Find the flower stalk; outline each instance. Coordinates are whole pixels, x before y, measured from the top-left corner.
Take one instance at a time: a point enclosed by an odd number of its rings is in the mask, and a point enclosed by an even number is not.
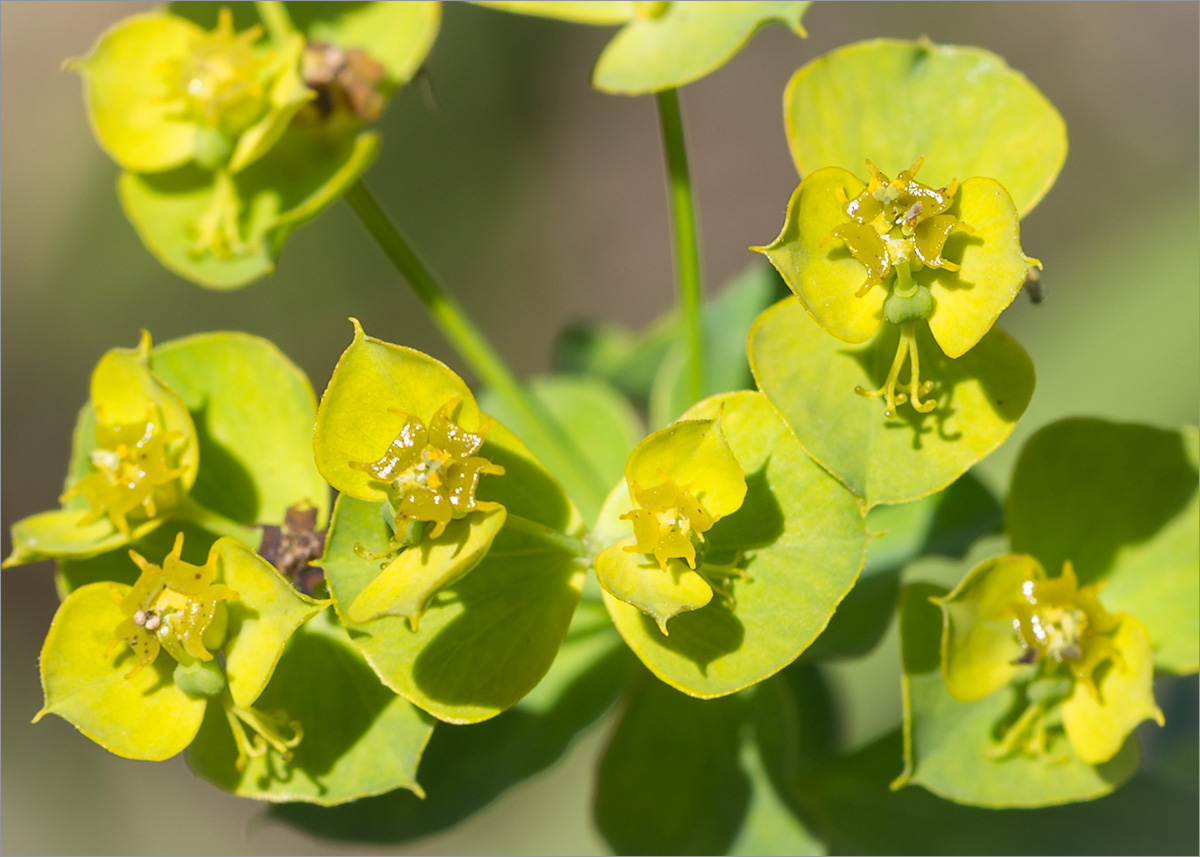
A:
[[[359,180],[344,195],[348,203],[399,273],[405,278],[445,337],[486,386],[495,391],[520,418],[529,443],[543,455],[551,472],[572,473],[578,483],[588,486],[590,498],[598,505],[606,495],[607,487],[584,453],[577,448],[552,414],[523,387],[461,306],[434,278],[363,183]]]
[[[702,301],[697,230],[691,182],[677,91],[673,87],[659,91],[656,95],[668,172],[669,191],[675,250],[675,263],[678,301],[687,345],[688,394],[691,401],[698,401],[703,397],[705,388],[705,372]]]

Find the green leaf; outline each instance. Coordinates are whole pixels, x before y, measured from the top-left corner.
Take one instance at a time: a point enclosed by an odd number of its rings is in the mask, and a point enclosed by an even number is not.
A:
[[[1013,714],[1021,693],[1011,685],[974,702],[959,702],[948,691],[940,669],[941,614],[929,598],[944,595],[946,590],[929,584],[911,584],[901,594],[901,633],[905,696],[905,770],[895,785],[919,784],[938,795],[960,803],[995,808],[1048,806],[1100,797],[1128,780],[1137,769],[1139,754],[1136,739],[1130,739],[1108,763],[1092,766],[1078,757],[1064,738],[1051,745],[1052,756],[1030,757],[1017,752],[1001,760],[986,756],[995,743],[995,729]]]
[[[754,321],[760,313],[788,292],[777,274],[769,265],[753,264],[727,284],[719,296],[704,304],[705,396],[754,388],[746,352],[747,337]],[[690,398],[686,368],[687,344],[677,340],[663,360],[655,376],[649,402],[651,424],[656,427],[664,426],[675,420],[694,403]]]
[[[1199,582],[1197,478],[1200,444],[1195,428],[1172,431],[1086,419],[1068,419],[1045,427],[1027,441],[1016,466],[1005,513],[1014,550],[1034,555],[1052,572],[1071,560],[1082,585],[1106,580],[1100,599],[1110,612],[1124,612],[1137,618],[1152,636],[1156,668],[1181,674],[1197,671]]]
[[[196,25],[158,10],[126,18],[107,29],[86,58],[68,61],[68,67],[81,72],[90,123],[97,140],[108,155],[127,170],[153,172],[177,167],[190,161],[195,154],[197,126],[184,115],[175,85],[163,69],[187,55],[201,31]]]
[[[200,285],[220,290],[238,288],[271,272],[290,231],[319,214],[361,176],[375,158],[380,143],[377,134],[366,132],[332,141],[318,129],[293,122],[268,153],[232,178],[233,198],[221,197],[217,175],[190,165],[158,174],[123,173],[117,186],[124,210],[147,248],[169,270]],[[238,233],[228,251],[216,251],[197,234],[201,220],[219,213],[233,221]]]
[[[640,419],[627,401],[607,382],[599,378],[564,375],[551,375],[533,379],[529,384],[530,392],[552,415],[578,448],[587,454],[589,463],[607,484],[621,479],[626,458],[644,434]],[[589,487],[576,483],[574,472],[555,475],[579,508],[584,520],[593,522],[600,509],[589,505]],[[484,389],[478,398],[480,408],[506,425],[520,427],[520,416],[509,409],[505,399]]]
[[[3,564],[5,568],[49,559],[70,557],[82,559],[99,555],[119,548],[151,532],[162,523],[161,519],[152,519],[133,527],[129,535],[118,532],[107,517],[81,526],[80,520],[88,514],[86,509],[63,509],[38,513],[16,522],[11,529],[13,551]]]
[[[827,165],[860,171],[869,158],[886,175],[893,175],[925,156],[922,180],[935,187],[976,176],[993,178],[1007,189],[1022,216],[1030,212],[1054,182],[1065,159],[1067,147],[1065,124],[1055,108],[1024,76],[1008,67],[1000,57],[979,48],[939,46],[926,41],[910,42],[880,39],[852,44],[818,58],[794,73],[785,94],[785,121],[793,159],[802,176]]]
[[[150,358],[153,369],[182,399],[196,426],[203,468],[191,493],[192,498],[214,511],[241,523],[283,523],[288,507],[307,504],[317,507],[318,528],[328,520],[329,490],[313,462],[311,433],[317,404],[310,384],[300,369],[267,340],[239,333],[214,333],[193,336],[161,344]]]
[[[637,15],[615,36],[599,57],[592,82],[597,89],[614,94],[637,95],[685,85],[713,72],[735,56],[757,30],[773,21],[785,24],[800,36],[807,35],[800,23],[809,2],[752,2],[718,3],[677,0],[666,4],[661,14]]]
[[[416,781],[417,766],[433,729],[433,720],[382,685],[342,629],[325,611],[293,634],[269,684],[256,703],[258,708],[283,710],[303,727],[303,736],[290,763],[283,764],[269,755],[251,759],[242,773],[236,767],[237,749],[222,709],[211,705],[201,730],[187,752],[188,763],[198,775],[239,796],[272,801],[298,801],[329,806],[401,788],[421,794]]]
[[[328,602],[318,602],[296,591],[276,569],[244,545],[230,538],[221,538],[214,544],[209,556],[216,555],[218,581],[236,590],[239,596],[228,604],[228,641],[224,648],[229,691],[235,703],[244,709],[252,705],[269,681],[286,643],[295,630],[323,609]]]
[[[582,590],[583,574],[577,559],[529,537],[502,529],[487,555],[472,572],[441,591],[422,618],[417,632],[401,617],[388,616],[358,625],[347,620],[344,611],[379,574],[379,560],[362,560],[355,551],[356,544],[378,554],[392,535],[380,512],[380,505],[343,495],[338,499],[323,561],[327,581],[341,617],[354,642],[387,686],[443,721],[474,724],[508,709],[537,684],[554,659]],[[555,491],[548,477],[531,474],[525,490]],[[511,513],[522,506],[509,501],[506,505]]]
[[[679,338],[679,320],[672,314],[660,318],[639,334],[620,326],[594,322],[582,322],[565,327],[554,342],[552,364],[557,372],[588,375],[606,381],[640,407],[648,402],[660,365]]]
[[[687,414],[690,419],[719,419],[728,444],[745,474],[748,489],[742,506],[706,533],[710,559],[735,560],[748,572],[748,579],[735,579],[731,585],[735,607],[716,597],[707,607],[672,618],[669,638],[662,634],[652,619],[637,609],[606,594],[605,601],[622,636],[643,662],[662,680],[690,695],[707,698],[726,695],[770,676],[795,659],[817,637],[859,575],[868,542],[863,521],[856,499],[815,464],[759,393],[740,392],[707,399]],[[598,544],[611,545],[628,537],[632,526],[618,517],[631,507],[627,490],[619,485],[608,501],[592,537]]]
[[[419,2],[392,3],[386,2],[345,3],[335,2],[288,3],[288,11],[295,25],[302,31],[309,42],[320,42],[348,49],[360,49],[384,66],[389,86],[393,88],[405,84],[418,72],[432,48],[438,32],[441,16],[439,3],[423,0]]]
[[[1032,363],[1018,344],[995,327],[973,349],[957,361],[946,358],[923,329],[917,328],[917,341],[922,358],[922,377],[937,379],[933,395],[939,405],[929,415],[901,405],[896,419],[885,419],[881,402],[855,395],[855,388],[874,389],[880,386],[892,361],[898,334],[891,324],[869,346],[853,349],[827,335],[796,300],[786,299],[762,315],[750,335],[751,362],[759,387],[783,416],[807,451],[870,507],[883,503],[903,503],[943,489],[1003,442],[1030,401],[1034,380]]]
[[[800,787],[805,802],[824,823],[822,829],[834,853],[880,853],[926,855],[934,846],[939,853],[976,854],[1116,854],[1139,853],[1186,854],[1195,850],[1197,805],[1195,782],[1176,788],[1144,770],[1112,795],[1085,802],[1024,812],[1005,812],[951,803],[923,789],[909,788],[893,791],[887,787],[901,765],[902,737],[898,729],[849,755],[839,757],[802,775]]]
[[[566,327],[554,342],[553,366],[560,372],[591,375],[609,382],[638,406],[650,405],[653,425],[661,427],[679,416],[692,402],[686,400],[686,345],[681,344],[681,325],[676,311],[666,313],[638,334],[616,325],[584,322]],[[752,387],[746,355],[746,336],[756,315],[788,292],[773,268],[756,262],[733,279],[715,299],[704,304],[706,354],[710,355],[706,380],[709,395]]]
[[[597,602],[584,601],[575,613],[570,629],[549,672],[536,687],[513,708],[484,723],[467,726],[438,724],[422,760],[420,779],[426,795],[424,799],[404,790],[330,809],[282,805],[270,809],[271,816],[328,839],[390,843],[404,842],[452,827],[497,798],[508,789],[555,763],[581,732],[594,724],[628,685],[639,666],[612,627],[605,609]]]
[[[745,694],[710,701],[694,700],[654,680],[641,681],[633,690],[599,767],[595,813],[597,825],[616,853],[649,854],[697,854],[752,853],[802,854],[819,853],[822,847],[781,797],[768,771],[781,760],[766,755],[778,745],[761,742],[789,712],[786,692],[781,693],[776,679]]]
[[[207,702],[205,698],[192,698],[180,691],[171,678],[176,662],[165,656],[132,677],[125,678],[137,661],[127,645],[112,646],[115,630],[125,618],[113,593],[123,598],[130,588],[119,584],[93,583],[74,592],[59,606],[43,646],[39,663],[46,703],[34,721],[49,713],[63,717],[96,743],[115,754],[133,759],[164,760],[185,749],[199,730]]]
[[[901,569],[920,556],[962,557],[977,539],[1000,528],[1003,519],[1000,504],[987,488],[969,472],[942,492],[908,503],[874,507],[867,516],[867,528],[872,537],[862,575],[845,600],[840,604],[829,625],[802,657],[813,661],[858,657],[866,654],[876,646],[892,621],[899,592]]]
[[[795,786],[797,774],[808,769],[829,751],[835,740],[837,714],[831,691],[815,667],[792,665],[773,678],[755,687],[752,694],[750,716],[755,739],[753,748],[743,737],[740,757],[753,789],[749,810],[741,830],[729,852],[733,854],[827,854],[826,845],[813,834],[810,815],[800,803]]]

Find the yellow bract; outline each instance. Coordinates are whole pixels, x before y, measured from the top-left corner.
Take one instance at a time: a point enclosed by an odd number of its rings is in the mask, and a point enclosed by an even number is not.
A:
[[[708,604],[715,591],[732,600],[722,582],[745,574],[734,563],[708,564],[698,554],[706,533],[722,518],[740,509],[747,490],[744,474],[720,430],[719,420],[682,420],[649,436],[630,454],[625,470],[631,509],[618,517],[632,524],[633,536],[609,547],[597,557],[595,565],[600,585],[610,594],[653,617],[665,636],[667,620],[681,612],[696,610]]]

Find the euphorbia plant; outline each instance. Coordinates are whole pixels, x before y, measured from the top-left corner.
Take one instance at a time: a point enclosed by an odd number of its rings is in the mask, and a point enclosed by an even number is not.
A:
[[[663,126],[680,306],[642,332],[589,329],[562,346],[557,375],[520,382],[358,179],[379,150],[369,124],[424,61],[441,17],[437,4],[178,5],[118,23],[80,62],[97,137],[122,168],[121,199],[147,245],[171,268],[209,286],[236,287],[269,273],[290,230],[342,195],[482,383],[477,390],[440,359],[354,330],[318,404],[305,378],[267,342],[240,334],[211,334],[104,355],[77,428],[61,508],[17,523],[10,565],[55,558],[62,603],[42,650],[45,706],[118,755],[161,760],[183,749],[196,773],[232,794],[288,805],[273,813],[305,829],[348,838],[407,839],[455,822],[562,754],[576,735],[621,701],[595,787],[597,825],[616,851],[810,853],[838,845],[840,809],[871,816],[896,773],[942,797],[927,814],[932,845],[952,802],[1001,808],[1091,800],[1135,775],[1138,724],[1172,717],[1151,679],[1196,670],[1195,598],[1156,598],[1161,587],[1195,596],[1195,434],[1077,422],[1049,428],[1028,444],[1008,496],[1006,545],[976,539],[999,527],[1000,503],[968,470],[1006,439],[1033,395],[1032,361],[995,323],[1037,262],[1023,252],[1019,221],[1052,185],[1066,153],[1061,117],[1033,85],[989,52],[914,41],[851,44],[799,69],[783,97],[788,139],[801,179],[768,257],[704,307],[691,188],[676,89],[714,72],[771,21],[799,29],[808,3],[481,3],[576,21],[624,25],[596,65],[595,86],[613,94],[655,93]],[[863,790],[842,790],[874,756],[842,745],[830,665],[872,651],[899,613],[905,729]],[[949,557],[955,578],[922,579],[919,558]]]

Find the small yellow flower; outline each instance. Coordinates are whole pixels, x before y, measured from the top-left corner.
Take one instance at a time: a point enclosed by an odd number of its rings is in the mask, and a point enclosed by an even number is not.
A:
[[[504,475],[504,468],[477,454],[483,445],[487,431],[486,425],[477,432],[468,431],[454,421],[451,416],[461,404],[461,399],[455,398],[447,402],[431,419],[428,428],[418,417],[393,409],[388,410],[404,419],[403,426],[384,454],[374,462],[350,462],[350,467],[387,484],[387,490],[394,504],[397,536],[402,538],[409,521],[433,523],[429,538],[438,538],[451,521],[462,519],[472,512],[495,510],[500,504],[478,500],[475,495],[481,475]]]

